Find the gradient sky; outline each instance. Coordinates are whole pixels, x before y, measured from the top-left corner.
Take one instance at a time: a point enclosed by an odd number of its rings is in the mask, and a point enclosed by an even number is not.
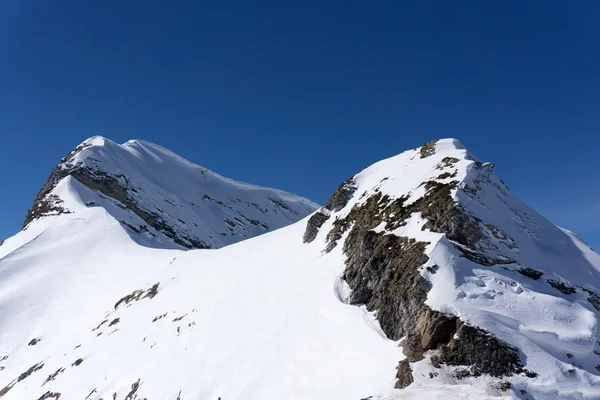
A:
[[[367,165],[438,137],[456,137],[483,161],[495,162],[495,171],[518,196],[555,223],[577,232],[595,248],[600,248],[600,198],[598,152],[600,145],[600,2],[595,0],[561,1],[288,1],[86,1],[4,0],[0,4],[0,240],[17,232],[35,195],[58,160],[88,136],[102,135],[120,143],[135,138],[156,142],[194,162],[234,179],[284,189],[324,203],[338,184]]]

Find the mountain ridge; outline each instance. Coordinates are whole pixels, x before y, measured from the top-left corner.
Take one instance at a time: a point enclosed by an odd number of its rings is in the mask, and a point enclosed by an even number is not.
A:
[[[97,206],[36,220],[0,248],[0,325],[8,327],[0,332],[0,398],[54,398],[177,399],[379,399],[593,399],[600,398],[600,339],[597,328],[600,315],[600,257],[572,232],[557,227],[519,200],[493,172],[493,164],[480,162],[457,139],[440,139],[371,165],[342,183],[324,206],[295,224],[215,250],[186,251],[139,246],[111,209]],[[64,180],[62,186],[78,185]]]
[[[23,229],[39,217],[61,213],[72,212],[65,204],[71,202],[71,208],[81,209],[80,204],[73,204],[72,197],[78,196],[65,193],[58,194],[54,191],[62,180],[71,177],[98,195],[85,193],[85,206],[107,205],[112,199],[116,206],[130,214],[117,217],[141,242],[151,246],[168,246],[174,241],[174,247],[197,248],[216,248],[275,229],[296,221],[314,210],[318,206],[307,199],[283,191],[234,181],[188,161],[165,148],[142,140],[130,140],[121,146],[99,135],[86,140],[65,156],[52,172],[38,194],[23,223]],[[75,186],[74,190],[64,190],[68,192],[82,192],[78,184],[68,181],[68,186]],[[114,215],[124,213],[110,206]]]

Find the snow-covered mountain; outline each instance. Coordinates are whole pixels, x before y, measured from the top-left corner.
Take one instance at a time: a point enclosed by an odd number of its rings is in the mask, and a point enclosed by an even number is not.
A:
[[[285,226],[301,219],[315,210],[318,205],[299,196],[277,190],[234,181],[187,161],[161,146],[140,140],[133,140],[121,145],[102,137],[96,136],[85,141],[64,157],[53,171],[37,196],[24,222],[24,229],[36,218],[63,213],[76,213],[89,207],[102,207],[125,226],[133,239],[140,244],[151,247],[172,248],[217,248]]]
[[[215,250],[183,250],[140,246],[109,206],[86,207],[35,220],[0,247],[0,399],[177,399],[181,400],[282,399],[340,400],[355,399],[600,399],[600,347],[598,325],[600,314],[600,257],[573,233],[556,227],[516,198],[486,163],[481,163],[455,139],[442,139],[372,165],[341,184],[324,207],[307,218],[282,229]]]

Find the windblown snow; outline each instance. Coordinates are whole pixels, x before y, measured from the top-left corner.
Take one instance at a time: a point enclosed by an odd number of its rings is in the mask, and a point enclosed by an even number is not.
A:
[[[270,198],[282,201],[302,216],[315,209],[314,203],[286,193],[235,183],[186,161],[157,146],[138,141],[119,146],[97,137],[67,163],[102,160],[103,172],[122,179],[143,194],[134,200],[148,211],[159,206],[168,215],[203,227],[202,232],[215,232],[215,248],[184,251],[167,238],[158,242],[148,233],[146,244],[123,223],[126,214],[133,224],[145,224],[136,215],[70,176],[64,177],[52,190],[68,211],[35,219],[0,247],[0,399],[146,399],[259,400],[412,399],[600,399],[600,345],[597,325],[600,314],[600,258],[574,233],[558,228],[517,199],[487,165],[479,162],[456,139],[443,139],[429,145],[425,157],[422,147],[376,163],[353,177],[354,193],[339,210],[320,210],[327,217],[311,243],[303,243],[308,217],[295,223],[277,204],[268,210],[284,219],[266,222],[272,228],[291,225],[235,244],[231,235],[217,240],[219,223],[231,212],[217,203],[267,206]],[[378,192],[408,204],[423,197],[428,182],[458,182],[452,193],[453,200],[478,226],[483,235],[475,246],[478,258],[443,234],[428,230],[420,213],[413,213],[401,226],[388,231],[383,223],[374,230],[426,242],[427,263],[418,271],[431,285],[425,305],[481,328],[517,348],[525,367],[536,374],[500,377],[482,376],[457,377],[455,366],[434,366],[430,359],[436,350],[427,351],[424,359],[410,364],[414,382],[404,389],[394,389],[397,364],[404,358],[402,343],[387,338],[374,315],[362,306],[348,304],[349,288],[342,278],[346,267],[345,234],[331,251],[325,251],[333,225]],[[197,175],[205,175],[208,189],[196,189]],[[202,212],[183,204],[204,204]],[[200,240],[209,240],[198,230],[193,232]],[[203,192],[215,199],[202,201]],[[267,203],[255,201],[259,194]]]

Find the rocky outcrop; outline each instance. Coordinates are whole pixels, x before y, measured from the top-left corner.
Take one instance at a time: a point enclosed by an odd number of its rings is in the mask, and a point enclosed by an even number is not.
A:
[[[329,213],[324,209],[318,211],[310,217],[307,223],[307,227],[304,234],[303,239],[303,243],[309,243],[313,241],[316,237],[321,227],[329,218]]]
[[[392,234],[394,230],[406,224],[406,220],[414,213],[420,213],[425,222],[423,229],[445,234],[470,260],[485,265],[505,264],[513,261],[502,258],[497,259],[486,256],[479,248],[480,242],[487,238],[480,220],[468,214],[452,197],[452,191],[458,187],[458,181],[444,182],[434,180],[423,183],[426,190],[421,198],[409,202],[406,195],[394,199],[378,191],[363,202],[354,206],[344,217],[338,217],[326,237],[327,244],[325,250],[330,251],[347,232],[343,250],[347,257],[343,278],[352,290],[349,299],[350,304],[365,305],[368,310],[376,313],[380,326],[387,337],[393,340],[403,339],[402,345],[406,358],[398,366],[396,387],[401,388],[409,385],[413,382],[410,363],[424,359],[426,351],[435,351],[432,360],[435,367],[444,364],[464,367],[457,377],[485,374],[500,376],[523,372],[518,350],[479,328],[468,325],[455,316],[447,315],[429,308],[424,304],[431,284],[421,276],[421,268],[429,259],[425,252],[428,243]],[[305,241],[314,239],[318,230],[330,216],[317,213],[310,219],[305,235]],[[330,210],[341,210],[347,204],[338,200],[342,197],[338,189],[328,204],[344,204]],[[420,150],[423,158],[435,153],[435,143],[425,146]],[[456,161],[448,158],[446,164],[451,165]],[[382,226],[383,230],[375,232],[374,228]]]
[[[348,203],[353,196],[356,190],[356,186],[354,182],[353,178],[349,178],[338,187],[323,208],[316,213],[309,219],[303,239],[304,243],[310,243],[315,239],[321,227],[329,218],[331,212],[337,212],[343,209]]]
[[[438,141],[439,140],[435,140],[427,143],[422,146],[419,151],[421,155],[420,158],[425,158],[435,154],[435,146]]]
[[[468,368],[460,370],[460,377],[473,376],[478,376],[482,374],[488,374],[495,377],[509,376],[515,373],[522,373],[530,374],[530,372],[523,369],[523,364],[520,359],[518,349],[500,340],[488,332],[457,320],[458,329],[451,335],[445,343],[440,343],[437,347],[439,351],[432,358],[432,365],[437,366],[444,364],[455,366],[463,366]]]

